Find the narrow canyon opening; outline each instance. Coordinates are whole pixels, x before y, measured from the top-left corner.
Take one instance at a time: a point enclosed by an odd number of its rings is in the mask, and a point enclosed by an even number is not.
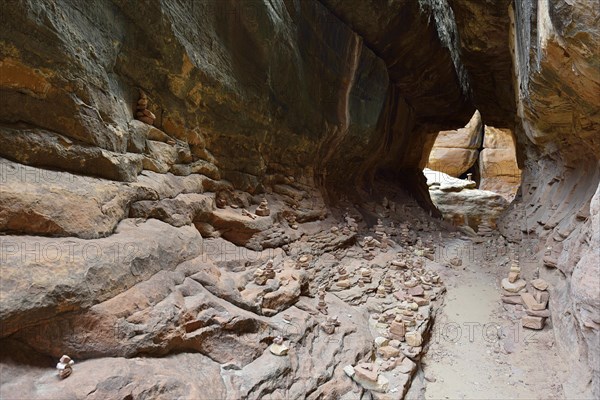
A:
[[[396,1],[361,0],[131,1],[21,0],[1,9],[0,18],[0,393],[1,399],[175,399],[391,399],[488,398],[591,399],[600,397],[600,46],[599,10],[595,2],[430,0]]]
[[[427,156],[427,164],[424,172],[432,201],[442,214],[442,218],[453,225],[461,228],[463,232],[473,235],[479,231],[479,226],[496,228],[497,220],[515,198],[521,182],[521,171],[516,160],[516,144],[514,134],[508,129],[499,129],[482,124],[480,112],[476,111],[463,129],[438,132]]]

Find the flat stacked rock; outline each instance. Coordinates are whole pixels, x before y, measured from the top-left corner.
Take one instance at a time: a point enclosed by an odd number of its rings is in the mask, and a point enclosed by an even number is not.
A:
[[[501,284],[502,288],[508,292],[513,293],[518,293],[526,287],[526,281],[520,278],[520,268],[517,260],[513,260],[510,269],[509,274],[507,278],[502,279]]]
[[[136,119],[152,126],[156,118],[154,114],[149,110],[147,109],[148,103],[148,99],[146,94],[142,91],[140,91],[140,97],[137,103],[136,110]]]
[[[491,236],[493,232],[493,230],[488,220],[483,220],[479,226],[478,227],[478,233],[480,236],[487,237]]]
[[[522,317],[521,321],[524,328],[539,330],[543,329],[546,319],[551,315],[547,308],[549,300],[549,293],[547,292],[548,284],[544,279],[536,279],[531,281],[527,292],[521,294],[521,298],[524,309],[527,315]]]

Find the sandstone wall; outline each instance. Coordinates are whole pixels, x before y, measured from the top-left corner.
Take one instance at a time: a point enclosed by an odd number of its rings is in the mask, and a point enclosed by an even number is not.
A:
[[[492,127],[486,125],[484,132],[483,149],[480,154],[479,170],[479,174],[481,178],[479,189],[492,191],[500,194],[510,202],[514,199],[521,182],[521,172],[517,164],[515,139],[512,133],[509,129],[500,129]]]
[[[482,145],[483,133],[483,126],[480,113],[477,110],[466,126],[457,130],[444,131],[440,131],[437,136],[429,155],[427,168],[434,170],[443,172],[454,177],[459,177],[473,166],[479,157],[479,149]]]
[[[69,0],[56,1],[15,1],[2,12],[0,83],[0,133],[4,144],[0,155],[23,163],[64,170],[121,181],[134,181],[143,167],[157,162],[144,162],[144,156],[165,158],[164,150],[157,156],[140,144],[140,129],[132,122],[134,106],[141,88],[150,96],[149,108],[157,117],[155,125],[191,154],[191,161],[200,162],[241,188],[255,192],[267,175],[284,174],[311,183],[314,175],[336,174],[326,165],[341,154],[336,149],[348,140],[354,146],[346,146],[344,157],[358,157],[374,131],[385,97],[389,78],[384,63],[362,44],[361,39],[317,2],[278,1],[158,2],[103,1],[83,3]],[[174,173],[185,174],[186,169],[167,166]]]
[[[554,282],[551,297],[552,318],[557,341],[564,357],[572,362],[572,379],[564,386],[567,397],[598,397],[600,393],[599,333],[600,325],[600,297],[598,281],[597,210],[597,194],[600,177],[600,141],[597,133],[600,126],[600,117],[598,113],[600,78],[598,44],[600,40],[600,29],[597,24],[600,11],[594,2],[541,1],[516,1],[514,13],[514,55],[519,123],[516,131],[519,157],[524,166],[522,187],[504,220],[502,231],[511,238],[532,238],[531,244],[523,250],[532,256],[528,258],[530,270],[540,268],[540,274]]]

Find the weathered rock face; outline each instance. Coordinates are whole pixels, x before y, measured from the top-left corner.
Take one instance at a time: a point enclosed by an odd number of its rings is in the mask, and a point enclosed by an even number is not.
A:
[[[480,113],[477,110],[467,125],[463,128],[457,130],[445,131],[440,131],[437,136],[430,153],[427,165],[427,168],[447,174],[454,177],[459,177],[473,166],[479,157],[479,150],[482,144],[483,132],[483,126]]]
[[[597,5],[590,2],[524,1],[515,3],[512,45],[514,49],[518,94],[517,110],[520,122],[516,128],[518,156],[523,164],[523,183],[517,198],[505,218],[502,231],[513,240],[527,234],[536,239],[527,250],[532,256],[529,265],[530,269],[541,268],[541,276],[547,276],[554,284],[550,307],[556,331],[556,337],[565,355],[573,364],[572,382],[566,385],[568,397],[598,397],[600,393],[600,373],[597,355],[600,351],[598,336],[600,310],[597,290],[592,296],[589,284],[593,284],[597,276],[596,263],[590,263],[597,255],[598,248],[592,238],[597,234],[593,223],[597,188],[600,180],[600,141],[597,134],[600,118],[598,112],[598,88],[600,83],[598,43],[600,39],[600,29],[595,21],[600,15]]]
[[[426,263],[424,249],[412,249],[412,236],[401,246],[384,241],[385,225],[377,248],[366,250],[359,245],[381,215],[396,224],[407,221],[424,232],[432,223],[394,185],[404,186],[418,202],[436,216],[422,171],[435,133],[463,127],[477,107],[484,123],[515,132],[518,161],[524,180],[515,202],[499,222],[503,234],[515,243],[529,236],[537,245],[521,249],[521,260],[533,253],[534,261],[522,267],[525,279],[538,267],[551,285],[550,310],[558,344],[572,357],[574,378],[565,386],[573,397],[600,396],[598,367],[600,310],[597,288],[600,158],[598,99],[599,78],[597,10],[593,2],[425,0],[414,1],[276,0],[182,2],[105,0],[95,2],[18,0],[0,12],[0,175],[1,361],[11,381],[0,387],[0,397],[148,398],[173,397],[255,398],[274,397],[346,398],[370,396],[344,376],[344,365],[358,365],[372,356],[373,333],[380,335],[398,302],[417,312],[414,330],[425,335],[431,320],[434,283],[412,305],[403,291],[387,296],[393,251]],[[392,385],[406,391],[422,348],[414,332],[410,342],[380,351],[386,358],[395,353],[409,362],[380,363]],[[56,383],[46,369],[66,350],[83,361],[70,378]],[[500,134],[484,140],[483,164],[499,163],[516,173],[501,146]],[[356,278],[348,289],[334,291],[329,285],[338,265],[345,263]],[[319,289],[328,291],[323,301],[342,324],[323,334],[323,308],[314,307]],[[257,285],[252,276],[270,258],[275,260],[276,277]],[[280,357],[266,350],[276,336],[286,336],[290,353]],[[358,281],[358,273],[374,259],[373,282]],[[472,133],[461,148],[477,152],[482,138]],[[264,194],[269,196],[269,216],[254,213]],[[396,273],[393,278],[412,285],[417,278]],[[327,206],[326,200],[340,200],[343,211]],[[496,175],[484,177],[484,185],[495,185]],[[211,381],[210,389],[198,386],[199,381]],[[141,378],[158,375],[152,383]]]
[[[508,206],[507,200],[499,194],[492,191],[475,189],[477,182],[458,179],[439,171],[425,169],[424,171],[432,200],[442,213],[444,218],[454,225],[461,226],[468,226],[477,232],[479,226],[484,222],[492,226],[497,225],[497,219]]]
[[[516,155],[515,139],[511,131],[507,129],[501,129],[490,127],[486,125],[484,134],[483,149],[480,154],[479,167],[480,184],[479,188],[483,190],[489,190],[503,195],[509,202],[513,200],[519,187],[521,178],[521,172],[517,164]]]
[[[330,150],[349,142],[343,157],[359,157],[374,131],[387,91],[388,77],[384,63],[362,44],[361,39],[317,2],[279,2],[274,6],[267,2],[208,2],[165,5],[153,0],[142,7],[125,1],[99,3],[80,8],[77,2],[65,1],[58,3],[22,1],[3,12],[2,48],[0,120],[13,126],[2,130],[2,156],[27,164],[59,169],[116,180],[133,181],[140,171],[144,152],[144,169],[183,174],[215,169],[241,189],[255,191],[267,174],[293,175],[310,183],[314,174],[336,174],[327,164],[342,153]],[[132,115],[141,89],[149,96],[148,109],[157,116],[154,125],[164,131],[162,140],[151,132],[141,130]],[[189,154],[186,160],[178,159],[176,146]],[[145,137],[153,140],[146,150],[143,145]],[[174,142],[162,144],[153,141]]]

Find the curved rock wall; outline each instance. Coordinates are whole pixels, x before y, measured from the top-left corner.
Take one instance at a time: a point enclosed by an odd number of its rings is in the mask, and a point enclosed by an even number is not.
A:
[[[516,132],[519,157],[524,164],[522,186],[515,201],[504,218],[503,233],[514,239],[531,239],[524,251],[530,273],[537,269],[554,284],[551,296],[551,307],[556,337],[565,357],[572,362],[572,382],[564,386],[568,397],[598,397],[600,393],[600,369],[598,359],[600,348],[600,308],[597,231],[597,193],[600,181],[600,141],[597,133],[600,125],[598,90],[600,86],[600,56],[598,49],[600,30],[596,22],[600,15],[597,5],[592,2],[573,3],[541,0],[516,2],[514,16],[514,59],[518,90],[517,103],[519,121]]]
[[[336,174],[326,165],[340,155],[336,149],[347,141],[356,146],[345,146],[345,157],[359,157],[375,128],[387,91],[388,77],[384,63],[363,45],[360,38],[317,2],[277,1],[166,2],[150,1],[140,4],[117,0],[82,4],[76,1],[45,2],[23,0],[4,10],[1,43],[0,120],[3,145],[0,155],[26,164],[64,170],[121,181],[134,181],[141,168],[185,174],[190,168],[172,167],[185,161],[169,159],[168,150],[140,148],[140,136],[153,134],[135,125],[133,111],[141,89],[149,96],[149,109],[157,116],[154,125],[191,156],[189,162],[200,163],[240,188],[254,192],[267,174],[291,175],[310,184],[314,175]],[[146,158],[165,160],[167,165]]]

